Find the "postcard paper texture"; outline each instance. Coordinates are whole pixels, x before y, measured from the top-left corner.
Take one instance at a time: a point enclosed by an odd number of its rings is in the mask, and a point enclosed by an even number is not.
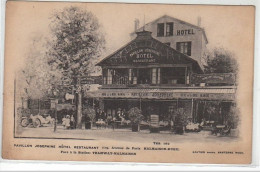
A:
[[[251,6],[190,5],[102,3],[38,2],[27,2],[9,1],[6,6],[4,89],[3,149],[2,154],[3,159],[36,160],[84,161],[121,162],[180,163],[223,164],[250,164],[252,153],[252,124],[254,37],[254,20],[255,8]]]

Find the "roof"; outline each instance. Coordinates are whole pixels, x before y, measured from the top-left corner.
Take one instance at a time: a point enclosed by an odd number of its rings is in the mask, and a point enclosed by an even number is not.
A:
[[[142,28],[146,28],[143,26],[147,26],[153,23],[155,23],[162,18],[169,18],[173,20],[177,21],[183,24],[188,25],[197,29],[201,30],[203,34],[204,38],[206,42],[207,45],[208,41],[204,28],[198,26],[184,21],[173,17],[166,15],[164,15],[152,21],[137,29],[137,31],[140,31],[144,29]],[[135,34],[136,30],[135,32],[132,32],[131,35]]]
[[[140,31],[142,32],[137,32],[137,37],[133,40],[122,47],[110,55],[105,58],[96,65],[102,66],[117,65],[132,65],[134,66],[142,64],[147,64],[146,62],[142,62],[138,64],[137,64],[135,60],[142,60],[141,58],[137,59],[133,59],[137,57],[131,56],[137,52],[134,51],[137,51],[141,49],[143,49],[143,51],[149,51],[149,53],[153,54],[154,59],[150,59],[148,57],[149,63],[150,64],[191,64],[194,71],[198,73],[202,73],[202,70],[197,61],[186,55],[161,42],[151,36],[151,32],[147,31]],[[153,62],[149,61],[153,60]]]

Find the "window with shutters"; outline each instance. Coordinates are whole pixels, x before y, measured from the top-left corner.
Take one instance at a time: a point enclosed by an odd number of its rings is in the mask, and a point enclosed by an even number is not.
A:
[[[191,56],[191,42],[177,42],[176,45],[176,50],[180,52],[189,56]]]
[[[107,83],[108,84],[112,84],[112,76],[113,70],[109,69],[108,70]]]
[[[160,84],[161,80],[161,75],[160,68],[158,68],[157,71],[157,84]]]
[[[103,84],[106,85],[107,83],[107,69],[104,69],[102,70],[103,74]]]
[[[157,36],[159,37],[164,36],[164,23],[158,23],[157,26]]]
[[[173,22],[169,22],[171,23],[166,23],[166,36],[173,36]]]
[[[137,84],[137,69],[130,69],[132,68],[128,69],[128,72],[129,84]]]
[[[112,75],[113,71],[112,69],[104,69],[103,72],[103,84],[106,84],[104,85],[108,84],[112,84],[112,79],[113,73]]]
[[[154,68],[152,70],[152,84],[156,84],[157,82],[157,70],[158,69]]]
[[[161,77],[160,72],[160,68],[153,68],[152,71],[152,84],[160,84],[160,75]]]

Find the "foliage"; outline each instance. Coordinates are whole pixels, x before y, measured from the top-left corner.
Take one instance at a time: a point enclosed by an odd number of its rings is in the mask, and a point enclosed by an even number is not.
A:
[[[139,124],[142,119],[143,121],[144,116],[142,114],[141,110],[139,108],[135,107],[131,108],[128,112],[128,116],[130,120],[132,123],[133,124]]]
[[[52,22],[50,25],[51,30],[52,38],[49,42],[49,63],[54,65],[58,68],[63,70],[65,76],[69,77],[77,75],[78,76],[87,75],[93,72],[94,63],[101,54],[105,44],[104,38],[100,30],[100,26],[96,17],[92,13],[82,9],[78,7],[68,7],[70,8],[65,8],[60,12],[56,12],[51,16]]]
[[[44,50],[45,43],[44,42],[43,38],[37,36],[36,38],[35,36],[28,52],[27,58],[26,58],[24,67],[19,71],[17,78],[17,87],[21,95],[28,98],[33,99],[38,99],[44,97],[46,97],[51,94],[51,88],[52,90],[54,84],[56,85],[60,83],[62,75],[61,71],[54,68],[48,64],[48,58],[46,55],[46,50]]]
[[[239,115],[239,111],[237,107],[233,105],[234,106],[231,106],[227,119],[227,124],[231,126],[231,127],[235,129],[236,128],[238,127],[240,120]]]
[[[188,122],[188,118],[189,118],[187,114],[184,110],[184,108],[179,108],[175,111],[174,115],[175,113],[175,123],[174,121],[175,126],[186,126]]]
[[[207,65],[205,67],[205,73],[237,73],[238,69],[238,66],[237,61],[232,53],[222,48],[216,48],[211,51],[209,51],[207,56],[206,61]]]
[[[86,117],[87,118],[92,122],[94,122],[96,117],[96,113],[94,109],[92,107],[88,106],[85,108],[84,107],[83,113]]]
[[[87,76],[94,72],[96,63],[104,48],[105,41],[102,33],[97,19],[92,13],[82,9],[79,7],[72,7],[67,7],[59,11],[54,12],[51,18],[52,21],[50,25],[51,33],[51,38],[48,43],[48,60],[49,64],[50,64],[58,69],[62,70],[64,78],[70,83],[75,85],[80,83],[79,79],[76,81],[77,77]],[[82,86],[77,86],[78,99],[77,110],[77,128],[81,128],[82,114]]]
[[[205,115],[207,115],[209,120],[214,121],[218,121],[219,114],[218,113],[220,105],[219,104],[221,103],[217,102],[206,102],[205,105],[205,111],[207,114]]]

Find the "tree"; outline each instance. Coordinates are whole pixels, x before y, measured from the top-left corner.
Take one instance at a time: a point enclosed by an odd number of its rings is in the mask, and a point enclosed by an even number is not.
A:
[[[237,62],[232,53],[222,48],[216,48],[211,51],[209,51],[207,56],[206,61],[207,65],[205,65],[205,73],[237,73],[238,69],[238,65]]]
[[[55,66],[63,71],[63,75],[71,80],[77,89],[78,106],[77,107],[77,128],[81,128],[82,124],[81,122],[82,118],[82,89],[80,80],[82,76],[87,76],[94,71],[94,65],[97,59],[101,54],[104,47],[105,40],[100,28],[97,18],[91,13],[78,7],[70,7],[68,8],[64,8],[62,11],[56,12],[51,17],[52,21],[50,25],[51,32],[52,38],[49,42],[49,63]]]
[[[90,130],[92,128],[93,124],[95,121],[96,117],[96,113],[94,109],[95,108],[89,107],[91,106],[86,106],[86,108],[84,108],[83,113],[85,116],[85,122],[90,121],[91,125],[90,123]]]
[[[45,97],[46,97],[51,94],[52,85],[55,84],[59,84],[61,80],[62,75],[61,71],[51,67],[48,63],[48,58],[46,54],[46,50],[42,48],[44,48],[45,43],[42,37],[40,36],[36,36],[32,37],[34,38],[29,50],[26,58],[24,67],[19,71],[17,78],[17,83],[20,95],[25,97],[29,99],[39,99]]]

